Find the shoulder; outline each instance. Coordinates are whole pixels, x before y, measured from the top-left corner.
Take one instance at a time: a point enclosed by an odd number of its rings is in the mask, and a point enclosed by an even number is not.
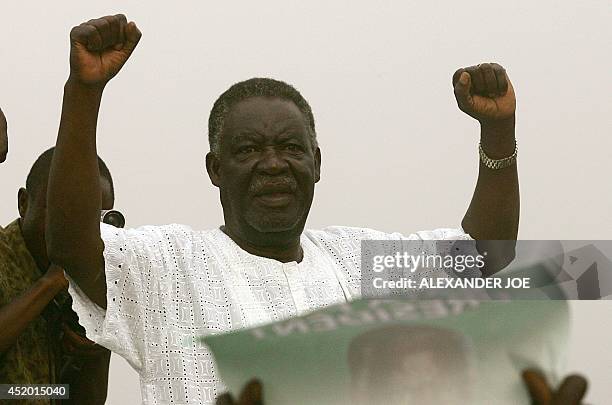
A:
[[[10,244],[8,240],[8,236],[6,230],[6,228],[2,228],[0,225],[0,258],[4,258],[6,253],[5,251],[7,251],[11,248],[9,246]]]
[[[320,249],[334,254],[351,255],[355,252],[360,252],[362,241],[375,240],[403,239],[400,234],[391,234],[368,228],[341,226],[332,226],[319,230],[305,230],[304,236]]]
[[[116,228],[102,223],[101,228],[101,233],[102,239],[106,247],[114,246],[120,249],[124,245],[127,249],[144,250],[167,250],[182,249],[194,245],[199,245],[209,238],[213,231],[197,231],[186,225],[176,224],[172,224],[157,226],[142,226],[137,228],[127,229]]]
[[[315,242],[319,241],[326,244],[343,243],[350,241],[358,243],[363,240],[441,240],[470,239],[472,238],[460,228],[440,228],[432,230],[421,231],[409,234],[404,234],[397,232],[390,233],[373,229],[367,228],[340,226],[332,226],[319,230],[305,230],[304,235]]]
[[[25,257],[32,258],[23,239],[18,221],[15,221],[4,228],[0,228],[0,261],[5,262],[9,260],[14,260],[19,257],[20,258]]]
[[[393,238],[402,238],[402,235],[398,233],[388,233],[381,231],[368,228],[341,226],[330,226],[320,230],[307,230],[304,232],[309,239],[314,239],[331,242],[337,241],[350,240],[360,241],[363,240],[385,240]]]
[[[7,269],[10,261],[11,261],[14,254],[14,247],[10,243],[8,239],[4,228],[0,228],[0,280],[2,280],[3,276],[9,273]],[[2,288],[1,283],[0,284],[0,288]]]
[[[120,238],[130,240],[140,240],[144,241],[148,240],[152,241],[159,240],[175,239],[177,240],[193,238],[202,233],[202,232],[195,231],[189,226],[177,224],[172,224],[156,226],[143,226],[135,228],[128,228],[126,229],[118,228],[105,224],[101,224],[101,234],[103,239],[107,239]]]
[[[207,260],[207,253],[210,249],[211,234],[215,231],[197,231],[188,226],[176,224],[158,226],[146,226],[130,229],[120,229],[104,225],[101,233],[104,246],[103,252],[108,275],[109,269],[116,271],[127,268],[141,273],[156,272],[158,275],[183,272],[194,268],[193,262],[202,263]]]
[[[16,221],[4,228],[0,228],[0,306],[5,304],[8,299],[14,298],[30,287],[33,282],[41,275],[23,239],[18,223]]]

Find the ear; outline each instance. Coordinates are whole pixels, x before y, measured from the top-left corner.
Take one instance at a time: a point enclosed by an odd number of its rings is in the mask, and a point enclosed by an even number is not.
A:
[[[220,163],[218,158],[210,151],[206,156],[206,168],[210,179],[213,185],[220,188]]]
[[[20,188],[18,192],[18,208],[19,214],[22,219],[25,218],[27,211],[28,207],[29,195],[26,189],[24,188]]]
[[[321,159],[321,152],[319,147],[317,147],[315,153],[315,183],[318,183],[320,179]]]

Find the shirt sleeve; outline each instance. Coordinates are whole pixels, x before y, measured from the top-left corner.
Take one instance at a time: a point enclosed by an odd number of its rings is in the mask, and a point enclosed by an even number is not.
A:
[[[440,228],[407,234],[397,232],[389,233],[373,229],[339,226],[326,227],[322,232],[317,234],[326,249],[331,251],[333,256],[339,258],[349,284],[354,286],[362,284],[356,280],[361,281],[361,241],[367,240],[390,241],[409,241],[410,245],[391,243],[390,246],[393,251],[404,246],[415,247],[412,241],[417,243],[420,251],[428,255],[451,256],[475,256],[479,255],[473,238],[461,228]],[[474,265],[459,272],[443,269],[439,270],[449,277],[467,278],[482,277],[482,271]]]
[[[331,226],[324,229],[324,232],[343,237],[359,240],[473,240],[473,238],[461,228],[438,228],[433,230],[421,231],[409,234],[404,234],[397,232],[389,233],[381,231],[365,228],[338,226]]]
[[[165,232],[162,227],[146,227],[129,230],[120,229],[101,223],[101,236],[104,243],[104,256],[107,291],[107,306],[106,310],[98,306],[85,295],[76,283],[67,276],[69,283],[69,292],[73,299],[73,309],[78,315],[80,324],[85,328],[87,338],[125,358],[135,370],[139,371],[142,367],[146,345],[145,323],[160,312],[158,275],[164,271],[164,251],[167,246],[169,232]]]
[[[475,257],[479,256],[475,240],[461,228],[439,228],[434,230],[422,231],[404,238],[409,240],[416,239],[424,241],[424,246],[429,247],[429,254],[435,254],[443,257],[450,256],[456,258],[460,256],[467,257]],[[471,278],[482,277],[482,270],[474,264],[470,266],[463,266],[460,272],[452,269],[443,269],[447,276],[452,278],[456,277],[461,278]]]
[[[467,257],[476,257],[481,255],[477,250],[475,240],[466,232],[461,228],[440,228],[434,230],[417,232],[415,236],[424,241],[435,241],[433,245],[430,243],[426,245],[432,246],[431,252],[443,257],[450,256],[457,258],[460,256]],[[470,266],[462,266],[461,271],[445,268],[444,271],[448,277],[469,278],[483,277],[482,270],[474,264]]]
[[[473,238],[461,228],[440,228],[432,230],[424,231],[420,231],[415,234],[412,234],[419,238],[417,239],[426,240],[473,240]],[[409,239],[411,236],[406,237]]]

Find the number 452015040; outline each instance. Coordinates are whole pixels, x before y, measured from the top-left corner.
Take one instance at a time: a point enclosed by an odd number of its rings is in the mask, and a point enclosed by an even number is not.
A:
[[[32,398],[68,398],[68,385],[58,385],[54,384],[50,385],[43,385],[39,384],[31,385],[20,385],[0,384],[0,399]]]

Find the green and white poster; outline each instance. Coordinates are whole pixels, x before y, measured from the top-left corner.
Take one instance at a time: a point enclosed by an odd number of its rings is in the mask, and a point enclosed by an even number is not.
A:
[[[255,328],[203,338],[213,353],[222,378],[231,392],[238,393],[247,381],[256,376],[263,382],[266,405],[293,404],[354,404],[526,404],[530,401],[521,379],[521,370],[534,366],[545,373],[551,382],[558,382],[563,373],[562,369],[568,334],[568,309],[566,301],[482,301],[465,299],[387,300],[374,299],[336,305],[303,316]]]

